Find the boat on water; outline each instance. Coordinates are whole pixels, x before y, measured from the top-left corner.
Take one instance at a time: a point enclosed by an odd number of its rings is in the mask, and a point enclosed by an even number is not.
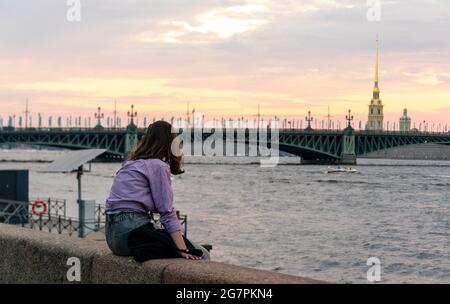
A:
[[[334,168],[330,167],[329,166],[326,172],[327,173],[354,173],[358,172],[357,170],[351,167],[339,167],[341,166]]]

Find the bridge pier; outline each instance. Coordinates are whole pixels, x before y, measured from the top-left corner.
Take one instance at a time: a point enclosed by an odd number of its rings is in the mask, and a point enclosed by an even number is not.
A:
[[[125,150],[122,156],[126,159],[131,151],[136,147],[138,143],[138,139],[137,128],[134,124],[130,124],[126,129],[127,131],[125,135]]]
[[[356,165],[357,161],[356,153],[355,136],[353,128],[349,125],[344,131],[343,140],[342,156],[341,157],[339,163],[345,165]]]

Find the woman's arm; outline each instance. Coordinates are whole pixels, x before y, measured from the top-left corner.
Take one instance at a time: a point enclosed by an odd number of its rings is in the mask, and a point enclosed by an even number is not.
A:
[[[183,250],[187,250],[187,247],[184,241],[182,234],[180,230],[179,230],[172,233],[171,232],[171,236],[174,242],[179,249]],[[187,259],[190,259],[199,260],[203,258],[197,256],[191,255],[187,253],[181,253],[183,254],[181,255]]]
[[[182,250],[186,250],[187,248],[181,232],[181,225],[176,213],[175,209],[173,206],[173,191],[171,186],[170,173],[168,166],[161,166],[156,171],[154,175],[149,177],[151,192],[157,211],[161,217],[160,219],[165,228],[170,234],[177,247]],[[202,259],[187,253],[181,253],[184,258],[191,259]]]
[[[171,236],[174,242],[178,248],[182,250],[186,250],[187,248],[187,247],[182,236],[182,234],[180,230],[179,230],[172,233],[171,232]]]

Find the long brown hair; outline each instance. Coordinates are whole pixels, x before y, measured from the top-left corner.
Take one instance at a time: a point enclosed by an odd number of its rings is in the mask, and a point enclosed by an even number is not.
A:
[[[129,159],[131,160],[146,159],[159,159],[167,163],[170,167],[171,173],[175,175],[185,173],[182,169],[182,155],[174,155],[172,151],[172,144],[177,135],[178,134],[172,132],[172,127],[170,123],[163,121],[156,121],[149,126],[144,136],[138,144],[135,150],[130,154]]]

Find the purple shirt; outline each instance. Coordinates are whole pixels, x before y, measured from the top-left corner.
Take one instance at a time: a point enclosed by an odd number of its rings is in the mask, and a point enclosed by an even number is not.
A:
[[[164,162],[158,159],[143,159],[135,161],[129,160],[125,161],[122,166],[116,174],[109,196],[106,202],[106,210],[111,211],[121,209],[148,213],[149,211],[160,214],[160,221],[170,234],[181,229],[181,225],[176,215],[176,212],[173,206],[173,191],[171,186],[170,171],[169,166]]]

